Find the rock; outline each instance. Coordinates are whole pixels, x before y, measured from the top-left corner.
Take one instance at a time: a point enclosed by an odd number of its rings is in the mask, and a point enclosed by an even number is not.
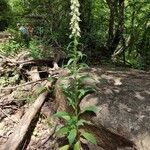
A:
[[[87,95],[83,99],[80,104],[80,108],[83,109],[84,107],[93,105],[97,107],[97,111],[96,115],[88,113],[83,114],[82,118],[89,120],[94,124],[90,126],[87,125],[82,129],[92,133],[93,133],[97,140],[98,145],[93,149],[97,150],[101,149],[108,150],[149,150],[150,146],[150,125],[149,127],[150,121],[150,72],[139,71],[130,69],[131,70],[117,69],[119,70],[114,69],[102,68],[94,68],[84,71],[90,75],[90,76],[94,76],[95,81],[90,80],[87,84],[93,86],[97,91],[96,93]],[[65,100],[61,91],[58,87],[55,93],[59,96],[55,97],[59,110],[69,110]]]
[[[82,100],[80,106],[82,110],[86,106],[92,105],[96,105],[98,109],[96,116],[84,117],[91,120],[96,127],[103,127],[109,132],[118,136],[118,137],[122,137],[128,140],[133,142],[138,150],[150,150],[150,125],[149,127],[150,121],[150,73],[146,72],[139,72],[135,70],[129,71],[116,71],[108,70],[104,72],[97,72],[98,77],[100,82],[96,84],[99,89],[96,94],[92,94],[88,95]]]

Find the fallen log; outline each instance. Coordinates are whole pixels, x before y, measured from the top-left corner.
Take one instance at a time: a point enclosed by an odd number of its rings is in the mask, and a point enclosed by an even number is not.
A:
[[[1,150],[17,150],[17,149],[20,145],[24,139],[29,128],[33,119],[34,119],[36,115],[39,111],[42,106],[42,105],[44,102],[49,92],[47,91],[46,91],[39,95],[39,96],[35,101],[29,108],[30,109],[27,109],[25,114],[24,115],[21,119],[19,123],[15,128],[13,133],[10,136],[8,140],[1,148]],[[31,72],[31,77],[33,81],[40,80],[39,74],[37,68],[33,68]],[[52,86],[51,85],[48,81],[46,87]],[[37,88],[38,84],[37,86],[34,87]]]
[[[36,115],[40,109],[42,105],[44,102],[44,101],[48,94],[48,91],[47,91],[43,93],[37,98],[37,99],[30,107],[26,112],[22,118],[19,123],[15,128],[14,131],[11,135],[8,140],[1,148],[1,150],[17,150],[17,149],[20,145],[24,139],[25,136],[33,119]]]

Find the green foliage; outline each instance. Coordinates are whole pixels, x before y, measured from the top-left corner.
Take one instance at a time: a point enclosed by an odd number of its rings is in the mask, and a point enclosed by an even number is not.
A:
[[[62,146],[59,150],[69,150],[69,145],[64,145],[66,146]]]
[[[78,140],[74,145],[73,150],[80,150],[80,146],[81,148],[80,143]]]
[[[26,98],[26,102],[29,104],[33,103],[35,99],[32,95],[28,95]]]
[[[25,10],[26,8],[25,1],[15,0],[10,0],[8,1],[11,8],[11,17],[12,19],[10,25],[12,27],[16,27],[16,24],[19,22],[23,24],[27,23],[26,22],[26,19],[23,17],[26,12]]]
[[[100,62],[103,58],[105,62],[111,63],[110,59],[112,54],[114,50],[109,54],[108,42],[110,37],[110,33],[109,32],[112,20],[114,19],[112,31],[114,40],[111,42],[114,42],[111,48],[116,47],[113,49],[127,45],[129,45],[125,47],[125,53],[136,53],[136,55],[141,56],[133,63],[130,64],[134,67],[144,66],[141,68],[146,68],[149,64],[149,55],[146,49],[146,44],[143,39],[144,33],[149,34],[147,31],[146,25],[149,20],[149,12],[150,4],[148,1],[140,0],[118,1],[113,1],[113,13],[111,9],[110,10],[109,0],[93,0],[80,1],[80,8],[81,15],[80,18],[78,16],[79,12],[75,7],[79,5],[75,0],[71,8],[75,16],[71,22],[70,28],[77,26],[71,31],[73,35],[77,30],[79,32],[75,34],[80,34],[80,28],[81,28],[82,33],[81,41],[82,45],[80,47],[87,55],[87,61],[91,61],[94,58],[98,56],[96,61]],[[42,44],[46,44],[54,46],[66,48],[69,42],[69,23],[71,12],[69,16],[70,6],[70,0],[45,0],[41,1],[33,0],[27,0],[23,1],[17,0],[8,0],[9,4],[6,10],[11,9],[11,16],[14,20],[10,22],[14,27],[18,21],[23,24],[30,23],[34,26],[34,33],[40,40]],[[123,4],[119,3],[120,1],[124,4],[121,23],[123,23],[123,28],[121,33],[119,27],[120,27],[119,18],[121,11],[119,7]],[[134,54],[132,54],[128,57],[126,54],[125,60],[131,63],[134,59]],[[2,12],[1,15],[3,19],[8,18],[9,11],[5,11],[4,16]],[[78,19],[79,22],[81,17],[80,27],[76,24],[74,18]],[[123,62],[123,58],[121,54],[118,58],[118,62]],[[119,42],[115,45],[115,41],[120,38],[119,32],[121,34],[121,38]],[[37,57],[38,50],[33,55]],[[3,0],[0,2],[7,2],[7,0]],[[110,19],[110,15],[112,15]],[[69,51],[66,52],[69,53]]]
[[[30,43],[30,50],[29,48],[30,56],[33,57],[35,59],[41,59],[42,57],[42,52],[40,48],[39,47],[39,42],[35,40],[32,40]]]
[[[17,80],[18,82],[19,76],[16,72],[16,75],[15,73],[11,75],[11,76],[10,78],[8,74],[5,75],[5,77],[0,77],[0,86],[4,86],[16,84]]]
[[[148,60],[149,60],[149,56],[147,47],[149,45],[150,41],[148,36],[150,35],[149,33],[150,29],[148,26],[150,20],[149,19],[149,11],[150,3],[147,1],[138,0],[134,0],[132,1],[128,1],[126,5],[128,6],[125,11],[127,12],[125,13],[126,19],[125,17],[126,32],[125,36],[127,39],[130,35],[130,39],[131,38],[129,47],[126,50],[126,58],[129,63],[135,68],[144,69],[148,67],[149,65]],[[148,57],[144,57],[147,56],[148,56]]]
[[[9,41],[4,43],[0,45],[0,53],[1,53],[7,56],[11,55],[15,55],[20,52],[21,48],[20,44],[17,42],[13,40],[11,40]]]
[[[4,31],[8,26],[11,20],[11,15],[10,17],[11,9],[7,0],[1,0],[0,3],[0,31]]]
[[[55,49],[50,46],[44,45],[46,44],[41,44],[41,41],[34,39],[32,39],[30,43],[29,52],[30,52],[30,56],[34,58],[35,59],[48,59],[52,57],[54,57],[54,53]]]
[[[37,88],[36,89],[36,90],[29,92],[28,96],[26,98],[26,102],[29,103],[33,103],[38,96],[48,90],[48,88],[44,87],[39,87]]]
[[[0,77],[0,84],[1,86],[5,86],[9,84],[9,82],[7,77]]]
[[[81,134],[85,139],[91,143],[96,145],[96,141],[94,136],[90,133],[86,132],[85,132]]]

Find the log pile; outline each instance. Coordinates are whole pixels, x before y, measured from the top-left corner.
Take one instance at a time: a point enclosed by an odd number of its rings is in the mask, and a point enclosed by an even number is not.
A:
[[[0,98],[0,103],[1,107],[0,112],[0,118],[1,122],[6,117],[14,123],[16,124],[13,132],[7,139],[6,143],[1,146],[2,150],[9,150],[21,149],[25,146],[24,141],[28,133],[28,131],[31,126],[33,121],[39,113],[42,107],[43,114],[46,118],[51,112],[51,110],[44,110],[45,106],[45,101],[49,102],[51,91],[54,85],[53,84],[57,78],[66,74],[67,70],[60,69],[56,63],[57,62],[53,63],[54,59],[44,60],[34,60],[30,58],[28,52],[24,51],[14,57],[7,57],[3,55],[0,55],[0,60],[1,58],[0,65],[1,69],[0,70],[1,83],[0,90],[1,91]],[[19,109],[19,117],[10,117],[18,111]],[[25,105],[29,100],[29,105],[25,107]],[[49,81],[48,78],[54,79]],[[1,135],[2,139],[5,135]],[[54,65],[53,69],[50,67]],[[8,80],[8,83],[5,81]],[[11,81],[11,77],[13,80]]]

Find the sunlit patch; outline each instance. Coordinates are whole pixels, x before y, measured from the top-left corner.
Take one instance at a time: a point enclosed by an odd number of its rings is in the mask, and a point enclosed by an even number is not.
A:
[[[144,100],[146,98],[144,97],[138,92],[136,92],[135,95],[135,97],[139,99],[140,100]]]

